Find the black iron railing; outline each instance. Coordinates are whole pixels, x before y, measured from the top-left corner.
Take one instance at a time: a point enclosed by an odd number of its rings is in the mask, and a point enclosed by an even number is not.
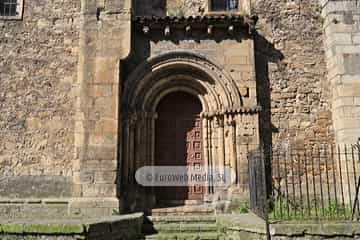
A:
[[[356,220],[360,218],[360,203],[359,199],[360,177],[360,150],[359,145],[348,145],[336,146],[329,144],[316,144],[311,146],[293,147],[288,145],[284,145],[267,148],[259,148],[260,154],[249,154],[249,166],[251,201],[251,207],[258,215],[270,220]],[[267,200],[264,200],[257,195],[261,193],[266,195]],[[266,168],[266,162],[272,167]],[[271,178],[265,177],[270,174]],[[259,178],[263,179],[261,182]]]

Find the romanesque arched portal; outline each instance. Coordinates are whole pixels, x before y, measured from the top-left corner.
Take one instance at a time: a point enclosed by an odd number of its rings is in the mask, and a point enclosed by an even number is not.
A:
[[[257,141],[257,107],[245,107],[238,86],[230,76],[215,64],[204,57],[191,53],[174,51],[149,59],[137,68],[126,81],[124,88],[122,100],[123,111],[122,139],[123,139],[121,164],[122,168],[122,181],[123,185],[135,184],[134,177],[136,170],[144,166],[153,166],[156,162],[155,144],[156,140],[155,128],[158,117],[157,106],[165,96],[175,92],[184,92],[197,98],[201,103],[202,109],[200,116],[202,131],[202,147],[204,163],[208,172],[215,170],[223,172],[225,167],[229,167],[234,172],[232,179],[234,188],[242,186],[246,180],[247,168],[245,149],[243,145],[250,138],[244,138],[247,132]],[[206,188],[204,198],[205,199],[216,195],[217,190],[211,186]],[[150,190],[143,194],[152,194]]]

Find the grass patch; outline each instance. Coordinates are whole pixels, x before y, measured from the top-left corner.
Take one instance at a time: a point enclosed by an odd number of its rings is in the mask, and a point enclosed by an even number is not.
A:
[[[250,209],[249,204],[248,202],[242,202],[241,204],[240,202],[239,208],[239,212],[240,214],[244,214],[249,213]]]
[[[339,203],[332,202],[328,202],[322,206],[321,201],[311,201],[309,206],[307,203],[303,203],[299,200],[295,201],[286,201],[286,199],[282,199],[282,201],[278,200],[274,201],[273,205],[269,214],[269,220],[284,220],[288,221],[295,220],[329,220],[327,221],[336,220],[350,220],[352,213],[352,209],[350,205],[343,205]]]

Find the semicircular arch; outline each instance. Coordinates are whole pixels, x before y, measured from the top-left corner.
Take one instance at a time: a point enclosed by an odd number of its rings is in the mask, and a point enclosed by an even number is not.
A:
[[[124,87],[122,103],[126,111],[132,112],[143,111],[154,111],[153,105],[159,100],[155,96],[164,95],[164,92],[174,91],[178,88],[198,96],[202,102],[204,112],[213,113],[239,108],[243,106],[242,98],[234,80],[223,70],[211,61],[203,56],[184,51],[174,51],[151,58],[136,68],[126,81]]]

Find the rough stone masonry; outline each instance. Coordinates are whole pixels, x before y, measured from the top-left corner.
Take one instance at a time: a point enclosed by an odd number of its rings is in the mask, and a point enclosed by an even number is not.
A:
[[[107,215],[127,204],[122,197],[124,193],[120,183],[122,160],[122,129],[123,121],[121,100],[124,84],[129,75],[139,64],[124,61],[134,58],[135,49],[142,49],[141,38],[134,39],[139,33],[134,31],[134,17],[150,15],[182,17],[191,15],[208,16],[208,1],[168,1],[169,9],[162,9],[158,1],[102,0],[55,0],[51,1],[24,1],[22,20],[0,19],[0,215],[17,218],[34,215],[57,217]],[[355,1],[302,1],[258,0],[254,1],[241,1],[241,9],[236,13],[245,16],[258,15],[257,31],[245,41],[235,46],[249,50],[248,55],[233,59],[241,70],[218,66],[231,80],[237,73],[240,95],[245,97],[245,106],[252,110],[242,115],[246,124],[239,124],[240,138],[250,134],[253,142],[310,144],[318,142],[354,143],[360,138],[359,111],[360,88],[359,84],[360,66],[359,3]],[[227,49],[226,42],[222,42],[222,48],[217,48],[216,41],[210,40],[196,42],[170,41],[163,35],[161,41],[153,40],[150,45],[152,55],[175,51],[178,45],[211,60],[211,54],[218,58],[219,52],[211,53],[211,49]],[[231,121],[223,129],[227,140],[222,140],[225,146],[231,146]],[[231,159],[239,159],[225,147],[225,163],[234,164]],[[260,106],[262,110],[258,112],[254,106]],[[206,25],[206,31],[211,33],[211,28]],[[229,116],[234,113],[220,113]],[[140,45],[132,45],[138,40]]]

